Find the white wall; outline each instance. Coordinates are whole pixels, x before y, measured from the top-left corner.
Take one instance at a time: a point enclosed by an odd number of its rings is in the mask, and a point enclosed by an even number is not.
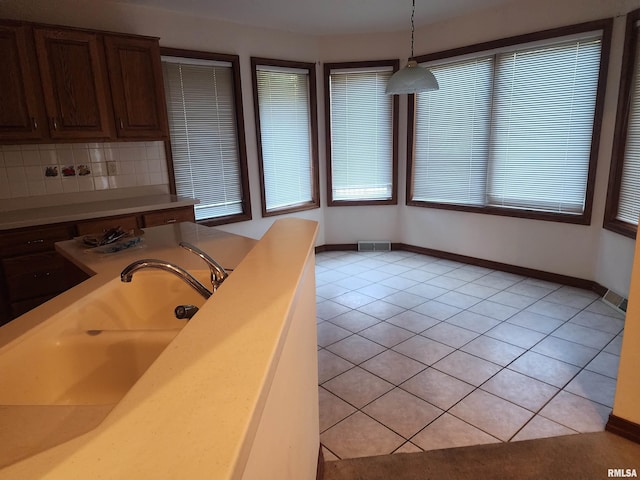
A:
[[[406,120],[406,97],[400,100],[399,205],[378,207],[326,207],[326,193],[322,65],[318,64],[321,192],[322,208],[294,215],[321,221],[317,244],[335,244],[384,239],[593,280],[624,295],[628,293],[634,243],[631,239],[603,230],[602,225],[616,108],[625,14],[639,6],[637,0],[523,0],[506,7],[491,10],[416,29],[415,54],[419,55],[540,30],[609,17],[616,17],[598,164],[592,224],[585,226],[405,206]],[[261,219],[259,179],[251,86],[250,55],[294,60],[326,62],[399,58],[404,62],[409,53],[409,32],[325,37],[314,37],[230,24],[202,17],[181,15],[158,9],[85,0],[63,0],[52,2],[45,0],[6,0],[0,3],[0,17],[20,19],[158,36],[163,46],[205,50],[240,55],[243,87],[243,96],[253,214],[254,220],[222,227],[226,230],[256,238],[262,236],[275,218]]]

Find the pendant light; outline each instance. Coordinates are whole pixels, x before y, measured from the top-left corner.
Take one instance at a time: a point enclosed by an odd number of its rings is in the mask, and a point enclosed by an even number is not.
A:
[[[411,20],[411,56],[406,66],[394,73],[388,82],[385,92],[387,94],[412,94],[429,91],[439,90],[438,82],[432,72],[425,68],[418,65],[416,61],[412,60],[414,56],[414,26],[415,0],[413,0]]]

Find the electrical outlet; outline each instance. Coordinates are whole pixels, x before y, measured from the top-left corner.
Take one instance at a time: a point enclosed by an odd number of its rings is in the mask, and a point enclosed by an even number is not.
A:
[[[110,177],[111,176],[117,175],[117,163],[114,161],[108,161],[106,162],[107,166],[107,173]]]

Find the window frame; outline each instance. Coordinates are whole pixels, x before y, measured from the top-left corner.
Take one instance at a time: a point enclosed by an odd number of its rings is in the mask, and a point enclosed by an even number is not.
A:
[[[635,66],[635,61],[637,45],[640,35],[640,27],[636,27],[635,23],[640,21],[640,8],[627,13],[623,52],[613,144],[603,224],[603,228],[627,237],[636,239],[638,227],[616,218],[618,213],[627,136],[633,83],[635,70],[640,73],[640,64]]]
[[[215,226],[251,220],[252,218],[247,156],[246,137],[244,123],[244,116],[242,96],[240,67],[238,55],[191,50],[167,47],[160,47],[160,56],[166,56],[205,60],[226,62],[230,63],[232,72],[238,148],[238,165],[240,176],[240,183],[242,190],[242,213],[195,221],[200,225],[209,226]],[[164,141],[169,182],[169,189],[171,194],[176,195],[175,176],[170,136]]]
[[[252,81],[257,148],[260,184],[262,217],[267,217],[315,209],[320,207],[318,135],[317,100],[317,83],[315,63],[294,61],[259,57],[251,57]],[[308,69],[309,85],[310,143],[311,149],[310,155],[311,169],[311,190],[312,196],[311,201],[277,209],[267,210],[264,168],[258,92],[257,66],[267,66],[300,69]]]
[[[398,167],[399,161],[398,150],[399,128],[399,95],[393,95],[392,104],[392,179],[391,198],[380,200],[334,200],[332,191],[333,191],[332,181],[331,116],[330,77],[332,70],[364,68],[392,67],[393,74],[399,70],[399,60],[395,59],[385,60],[328,63],[324,63],[324,86],[325,108],[325,141],[327,188],[327,206],[357,206],[380,205],[398,205]]]
[[[504,38],[415,57],[418,63],[432,62],[465,55],[480,54],[487,51],[571,35],[597,30],[602,30],[601,54],[594,114],[585,197],[585,205],[583,213],[579,215],[540,211],[508,207],[478,206],[412,200],[413,194],[413,173],[415,141],[416,94],[409,95],[407,125],[407,172],[406,205],[427,208],[432,208],[538,220],[585,225],[590,225],[592,214],[597,164],[604,107],[611,41],[613,18],[599,20]]]

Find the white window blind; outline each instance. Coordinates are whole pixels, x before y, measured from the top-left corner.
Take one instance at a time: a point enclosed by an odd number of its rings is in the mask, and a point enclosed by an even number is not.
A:
[[[440,83],[440,90],[417,95],[416,104],[414,160],[412,182],[412,200],[463,205],[500,207],[568,214],[580,214],[584,212],[600,62],[601,34],[591,32],[580,37],[553,39],[545,43],[487,52],[428,65]]]
[[[176,190],[177,194],[196,198],[201,202],[195,205],[196,220],[206,219],[243,213],[243,196],[241,179],[232,68],[230,63],[170,57],[163,57],[162,61],[169,122]]]
[[[627,132],[618,205],[617,219],[637,226],[640,213],[640,41],[636,41],[636,55],[634,60],[633,81],[631,90]],[[635,30],[639,28],[636,23]]]
[[[553,212],[579,214],[583,212],[586,192],[600,60],[600,39],[588,39],[562,44],[497,55],[492,139],[490,156],[488,204]]]
[[[271,211],[313,202],[313,162],[312,158],[309,77],[309,71],[305,69],[296,69],[258,65],[256,73],[257,77],[257,93],[258,97],[266,211]]]
[[[385,95],[386,83],[393,73],[391,67],[374,69],[368,71],[334,70],[330,72],[331,165],[332,197],[333,201],[387,200],[392,198],[393,178],[393,97]]]
[[[488,153],[492,87],[493,57],[485,57],[436,66],[430,68],[441,86],[437,92],[419,95],[416,112],[416,140],[413,176],[414,181],[413,198],[417,200],[445,203],[484,205]]]

